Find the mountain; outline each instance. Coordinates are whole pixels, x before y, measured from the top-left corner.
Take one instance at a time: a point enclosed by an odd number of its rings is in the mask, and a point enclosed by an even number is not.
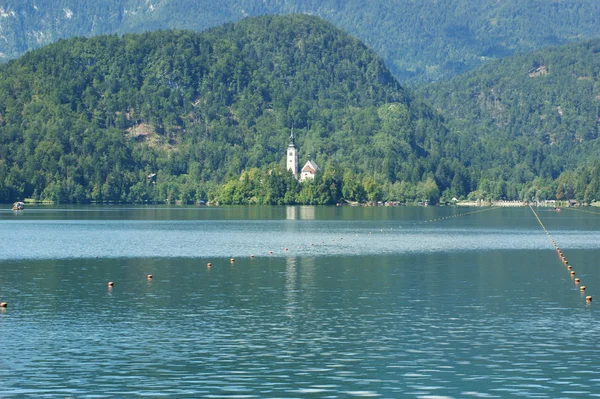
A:
[[[559,181],[569,180],[570,193],[582,201],[588,186],[598,174],[598,153],[600,146],[600,39],[582,43],[565,45],[544,49],[533,53],[510,57],[484,66],[446,82],[441,82],[424,88],[419,92],[427,101],[444,114],[449,127],[458,134],[478,143],[482,151],[472,153],[471,159],[483,169],[482,179],[514,181],[530,181],[537,177]],[[600,191],[595,188],[588,190],[587,202],[600,198]],[[556,184],[551,190],[553,195],[558,189]]]
[[[62,40],[0,66],[0,202],[29,197],[65,202],[108,201],[188,201],[207,198],[223,181],[239,178],[241,171],[257,168],[264,171],[281,168],[291,129],[297,138],[301,161],[310,153],[324,171],[370,176],[382,184],[404,183],[414,186],[427,182],[431,186],[432,176],[442,156],[451,160],[450,172],[464,169],[458,158],[459,148],[438,115],[401,87],[379,57],[364,44],[317,17],[303,15],[252,17],[199,33],[187,31],[160,31],[144,34],[110,35]],[[156,173],[156,184],[146,177]]]
[[[600,3],[594,0],[501,0],[379,0],[375,2],[327,0],[222,0],[217,2],[204,0],[101,0],[91,1],[69,0],[3,0],[0,6],[0,52],[3,58],[14,58],[26,51],[68,37],[115,33],[141,32],[158,29],[187,29],[199,31],[248,16],[271,14],[303,13],[320,16],[359,38],[381,55],[392,72],[400,81],[413,84],[447,79],[490,61],[518,53],[530,52],[547,46],[600,37]]]

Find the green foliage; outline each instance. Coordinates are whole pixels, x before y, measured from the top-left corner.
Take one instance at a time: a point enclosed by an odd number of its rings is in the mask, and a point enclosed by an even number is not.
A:
[[[335,203],[341,196],[341,175],[332,172],[346,170],[377,180],[378,187],[386,182],[406,181],[414,185],[436,170],[440,157],[457,152],[454,140],[435,113],[400,87],[381,60],[363,44],[318,18],[301,15],[277,17],[258,17],[216,28],[201,34],[184,31],[160,31],[141,35],[109,36],[69,39],[29,53],[0,67],[0,157],[5,172],[0,177],[0,202],[29,196],[61,202],[124,201],[190,202],[211,197],[230,203]],[[281,164],[290,128],[294,127],[302,161],[310,152],[325,172],[311,185],[298,186],[283,174],[266,175],[259,189],[246,186],[256,180],[251,174],[232,184],[245,169],[261,175]],[[353,199],[374,199],[383,195],[383,190],[370,184],[347,191]],[[220,193],[220,182],[228,182]],[[155,180],[147,177],[156,172]]]
[[[377,56],[363,44],[315,16],[295,15],[249,18],[201,33],[175,31],[68,39],[27,54],[0,67],[0,203],[28,197],[59,202],[194,202],[207,199],[232,204],[334,204],[343,201],[448,201],[452,199],[545,199],[557,197],[588,202],[598,198],[598,170],[593,162],[598,149],[599,41],[570,45],[504,60],[448,82],[423,89],[421,94],[446,113],[449,131],[439,115],[399,85]],[[300,184],[282,169],[289,131],[294,128],[302,162],[310,152],[322,169],[313,182]]]
[[[578,44],[572,44],[546,49],[530,54],[511,57],[485,66],[449,81],[432,85],[421,90],[421,94],[445,115],[450,129],[474,142],[471,148],[465,148],[462,157],[470,160],[471,171],[478,169],[479,192],[495,198],[526,198],[532,193],[522,187],[531,187],[537,177],[549,182],[557,179],[561,173],[571,171],[596,159],[600,141],[598,121],[600,113],[600,40]],[[453,180],[451,186],[455,195],[465,195],[469,190],[469,183],[462,168],[454,167],[455,171],[463,175],[458,183]],[[557,193],[559,197],[583,199],[586,190],[581,186]],[[443,161],[436,174],[438,181],[447,181]]]

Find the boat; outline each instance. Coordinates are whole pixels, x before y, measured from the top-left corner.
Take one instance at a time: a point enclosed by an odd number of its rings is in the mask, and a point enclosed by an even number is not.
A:
[[[21,210],[23,210],[25,205],[23,202],[15,202],[13,205],[12,210],[16,211]]]

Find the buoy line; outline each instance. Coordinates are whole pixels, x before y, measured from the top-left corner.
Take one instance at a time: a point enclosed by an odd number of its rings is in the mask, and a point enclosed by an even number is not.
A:
[[[581,209],[577,208],[574,208],[568,207],[566,208],[560,208],[562,209],[566,209],[574,211],[583,212],[591,214],[598,216],[600,216],[600,214],[599,212],[595,212]]]
[[[439,222],[450,219],[467,216],[478,213],[485,212],[496,209],[501,207],[486,207],[485,209],[481,209],[474,211],[468,212],[425,220],[413,224],[414,227],[418,224]],[[113,281],[108,281],[108,290],[110,293],[115,285]],[[289,255],[292,247],[288,246],[289,247],[283,247],[282,252]],[[233,266],[235,265],[235,258],[230,256],[229,264]],[[153,278],[153,274],[146,274],[147,281],[151,281]],[[213,265],[210,261],[206,265],[207,270],[211,269]],[[338,239],[332,239],[332,242],[339,242],[340,240],[344,240],[344,236]],[[306,244],[306,248],[315,247],[315,243]],[[253,254],[248,255],[251,260],[253,260],[257,257]],[[271,249],[266,256],[272,256],[274,253]],[[320,244],[327,245],[329,244],[324,241],[320,241]],[[6,303],[2,303],[0,306],[6,307]],[[360,235],[356,234],[351,237],[357,237]],[[299,249],[304,247],[302,246],[298,246]],[[390,228],[389,230],[394,230],[394,228]],[[397,228],[401,229],[402,225]],[[387,227],[384,231],[388,231]],[[382,233],[385,229],[381,229]],[[369,232],[371,235],[373,232]]]
[[[572,277],[575,277],[575,272],[569,264],[566,258],[553,239],[534,209],[529,205],[530,208],[544,231],[551,241],[563,263],[566,265]],[[474,211],[441,217],[421,221],[417,224],[438,222],[450,219],[471,215],[478,213],[485,212],[501,208],[502,207],[486,207],[485,209],[481,209]],[[111,292],[115,284],[112,280],[107,283],[109,293]],[[0,302],[0,309],[4,309],[8,307],[6,302]],[[153,278],[153,274],[147,274],[146,279],[150,282]],[[282,252],[289,254],[290,250],[289,247],[284,247]],[[583,285],[579,287],[582,293],[586,290],[586,286]],[[575,284],[579,286],[580,278],[574,278]],[[209,271],[212,267],[212,263],[208,262],[206,266]],[[587,295],[586,302],[592,302],[592,297]],[[229,263],[234,266],[235,260],[232,256]],[[580,210],[579,211],[595,214],[600,216],[600,214],[588,211]],[[311,243],[306,247],[314,247],[315,243]],[[251,260],[255,259],[255,255],[249,255]],[[268,251],[268,255],[273,255],[273,251]],[[324,240],[319,243],[327,245],[327,244]],[[357,237],[360,235],[356,234],[351,237]],[[340,237],[340,241],[344,239],[344,237]],[[336,238],[331,241],[338,241]],[[303,246],[298,246],[299,250]],[[416,221],[413,226],[417,225]],[[401,224],[398,228],[402,228]],[[390,228],[390,230],[394,230],[394,228]]]
[[[457,214],[424,220],[410,224],[411,227],[429,223],[439,222],[451,219],[502,208],[497,206],[495,207],[488,207],[469,212],[465,212]],[[334,242],[339,242],[345,239],[341,236],[339,239],[335,238],[330,241],[321,240],[320,243],[312,242],[308,244],[301,245],[297,245],[298,249],[314,248],[320,245],[327,246]],[[396,228],[374,229],[375,230],[363,234],[371,235],[375,232],[392,231],[402,229],[404,225],[400,225]],[[281,253],[285,254],[289,256],[293,251],[294,246],[288,246],[282,245]],[[352,238],[360,237],[360,234],[352,234],[346,242],[351,242]],[[268,257],[275,255],[274,250],[270,250],[264,255]],[[250,254],[249,256],[252,261],[259,255]],[[212,263],[208,263],[206,268],[210,269],[212,267]],[[233,258],[230,259],[230,264],[234,264]]]
[[[587,287],[584,285],[579,286],[581,282],[581,279],[575,277],[576,273],[571,264],[570,266],[566,257],[553,238],[531,205],[529,205],[530,210],[532,211],[538,222],[551,242],[555,249],[562,263],[566,266],[568,271],[570,275],[574,280],[575,285],[578,286],[581,293],[584,293]],[[585,299],[587,303],[592,303],[592,296],[587,295]]]
[[[458,214],[449,216],[436,218],[428,220],[413,223],[413,226],[424,223],[430,223],[438,221],[441,221],[454,218],[465,216],[477,213],[484,212],[500,208],[501,207],[490,207],[488,208],[475,211]],[[399,226],[400,229],[403,226]]]

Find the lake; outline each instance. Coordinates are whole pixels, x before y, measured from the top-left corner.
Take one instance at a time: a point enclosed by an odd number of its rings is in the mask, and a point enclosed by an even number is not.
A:
[[[546,234],[530,208],[390,207],[239,207],[29,206],[23,211],[0,210],[0,301],[9,305],[0,311],[0,397],[102,398],[107,397],[236,398],[350,398],[354,397],[481,398],[501,397],[555,398],[600,397],[600,319],[596,302],[586,303],[585,296],[590,295],[600,302],[600,211],[535,209],[550,235]],[[552,238],[563,251],[582,283],[578,285],[556,254]]]

